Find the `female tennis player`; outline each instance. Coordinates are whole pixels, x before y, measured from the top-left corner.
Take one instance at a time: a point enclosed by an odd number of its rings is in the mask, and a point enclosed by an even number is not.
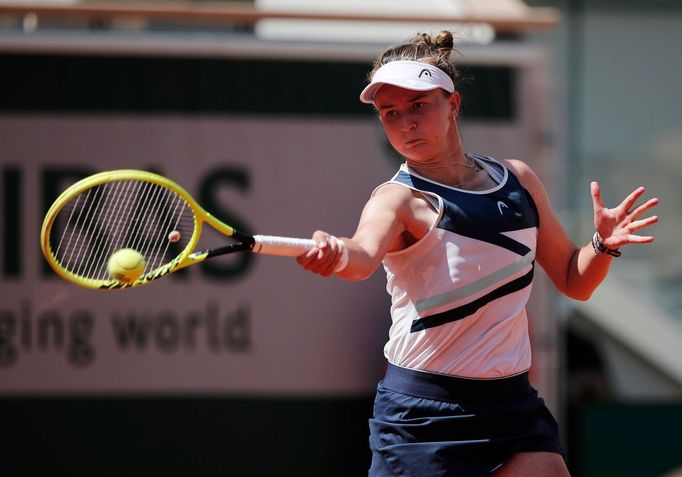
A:
[[[532,170],[520,160],[500,160],[464,152],[457,121],[461,98],[456,87],[458,74],[450,59],[454,41],[450,32],[442,32],[435,40],[423,33],[408,43],[387,50],[376,60],[369,85],[361,92],[360,101],[374,105],[391,145],[406,159],[394,176],[375,190],[363,210],[354,237],[340,239],[320,230],[312,234],[317,247],[297,259],[303,268],[324,276],[336,275],[347,280],[364,280],[382,263],[387,273],[387,288],[392,297],[392,324],[384,351],[389,363],[385,379],[378,385],[373,417],[370,421],[371,476],[568,476],[556,422],[528,380],[531,354],[525,307],[531,291],[534,265],[539,262],[558,289],[571,298],[586,300],[607,274],[610,264],[623,245],[653,242],[653,237],[633,234],[657,221],[657,217],[639,218],[658,203],[657,198],[635,206],[645,189],[638,188],[614,209],[604,207],[597,182],[591,183],[595,233],[590,243],[576,248],[558,221],[542,184]]]

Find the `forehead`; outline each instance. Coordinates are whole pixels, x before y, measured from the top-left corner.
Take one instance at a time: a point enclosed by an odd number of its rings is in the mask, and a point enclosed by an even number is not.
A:
[[[442,95],[441,90],[437,88],[432,90],[420,91],[411,90],[388,84],[384,84],[376,91],[374,105],[378,108],[385,107],[396,103],[411,102],[425,98],[428,98]]]

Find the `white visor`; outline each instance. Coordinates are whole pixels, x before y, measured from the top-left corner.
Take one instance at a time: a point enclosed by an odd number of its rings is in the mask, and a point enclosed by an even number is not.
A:
[[[377,70],[373,76],[369,85],[365,87],[360,96],[360,100],[365,103],[372,104],[375,98],[377,92],[382,85],[387,84],[411,90],[420,91],[426,91],[441,88],[450,93],[454,93],[455,89],[452,79],[438,67],[425,63],[417,61],[394,61],[383,65]]]

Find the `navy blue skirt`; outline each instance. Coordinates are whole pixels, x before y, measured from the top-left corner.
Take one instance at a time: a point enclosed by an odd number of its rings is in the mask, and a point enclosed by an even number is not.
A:
[[[504,379],[480,380],[464,379],[415,371],[389,365],[385,378],[378,385],[373,417],[369,422],[372,461],[369,477],[435,477],[454,476],[471,477],[488,476],[514,454],[519,452],[546,451],[564,454],[560,444],[557,423],[529,382],[527,373]]]

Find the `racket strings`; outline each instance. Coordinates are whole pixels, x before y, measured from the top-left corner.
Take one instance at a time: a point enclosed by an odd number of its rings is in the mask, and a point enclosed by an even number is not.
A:
[[[172,195],[165,194],[166,190],[161,190],[161,188],[156,188],[154,205],[147,210],[152,216],[146,215],[144,234],[141,239],[139,246],[145,250],[141,251],[145,257],[153,257],[153,260],[148,262],[153,269],[160,265],[163,257],[159,257],[154,251],[161,246],[164,242],[168,242],[167,235],[172,231],[168,229],[167,217],[169,213],[168,203],[176,196],[169,191],[166,191]],[[145,237],[152,237],[155,230],[167,230],[166,237],[157,237],[162,240],[145,240]]]
[[[83,208],[78,214],[76,224],[87,224],[87,229],[84,233],[79,229],[76,228],[72,229],[67,247],[68,252],[67,268],[72,266],[76,269],[76,273],[83,266],[84,262],[82,258],[83,247],[86,242],[89,242],[88,237],[90,234],[91,222],[89,218],[93,208],[97,210],[98,206],[92,204],[99,204],[99,199],[102,194],[102,190],[96,190],[86,196]],[[70,246],[73,241],[73,247]]]
[[[101,243],[103,235],[98,230],[99,225],[96,219],[100,214],[102,209],[106,210],[107,203],[111,200],[111,194],[106,194],[106,189],[109,184],[106,184],[104,188],[100,192],[100,200],[91,202],[85,218],[87,225],[85,236],[89,239],[81,241],[79,249],[76,254],[77,257],[83,257],[84,259],[80,260],[76,273],[80,275],[88,276],[87,270],[91,269],[94,263],[97,253],[101,248]],[[87,250],[95,250],[96,252],[88,259]]]
[[[106,251],[112,248],[116,250],[120,248],[119,232],[125,224],[129,215],[129,201],[132,196],[129,191],[137,184],[131,181],[125,182],[118,182],[106,184],[114,189],[109,195],[109,202],[116,205],[104,209],[104,219],[100,221],[106,228],[105,233],[97,233],[98,251],[91,261],[87,276],[93,276],[102,277],[106,276],[106,268],[105,266],[107,259]]]
[[[129,247],[139,252],[145,257],[146,263],[145,273],[155,265],[150,261],[149,249],[152,242],[151,235],[156,228],[155,221],[157,218],[154,212],[158,210],[162,201],[163,196],[161,187],[153,187],[152,184],[147,183],[141,194],[146,200],[143,202],[138,202],[135,212],[135,221],[129,229],[128,241],[132,245]]]
[[[172,198],[173,203],[173,211],[165,216],[166,221],[163,228],[175,231],[184,214],[185,208],[181,206],[183,202],[180,196],[176,196]],[[155,251],[154,256],[159,257],[165,257],[172,242],[169,239],[164,241],[158,241],[157,248]],[[153,269],[162,264],[156,264]],[[163,253],[161,250],[163,247]]]
[[[182,197],[171,190],[157,184],[134,180],[117,180],[95,186],[74,197],[59,211],[50,233],[50,249],[55,259],[63,268],[81,277],[98,280],[110,280],[106,264],[114,252],[123,248],[131,248],[142,254],[145,260],[145,274],[171,261],[185,249],[194,232],[196,220],[192,209]],[[177,242],[171,242],[168,235],[172,232],[179,232],[180,238]]]
[[[106,260],[106,251],[109,247],[109,241],[112,240],[115,245],[117,236],[112,237],[108,229],[104,233],[98,232],[90,235],[93,239],[94,246],[97,251],[89,262],[86,273],[78,273],[87,276],[103,277],[105,273],[104,265]],[[124,203],[127,190],[131,187],[130,183],[125,184],[125,189],[118,187],[118,183],[113,184],[109,183],[102,188],[114,189],[107,195],[107,203],[103,204],[101,210],[98,206],[97,215],[104,213],[104,219],[98,221],[105,227],[109,225],[113,222],[116,228],[120,219],[115,213],[111,213],[112,210],[118,210],[117,208],[108,206],[112,203],[118,205]]]

